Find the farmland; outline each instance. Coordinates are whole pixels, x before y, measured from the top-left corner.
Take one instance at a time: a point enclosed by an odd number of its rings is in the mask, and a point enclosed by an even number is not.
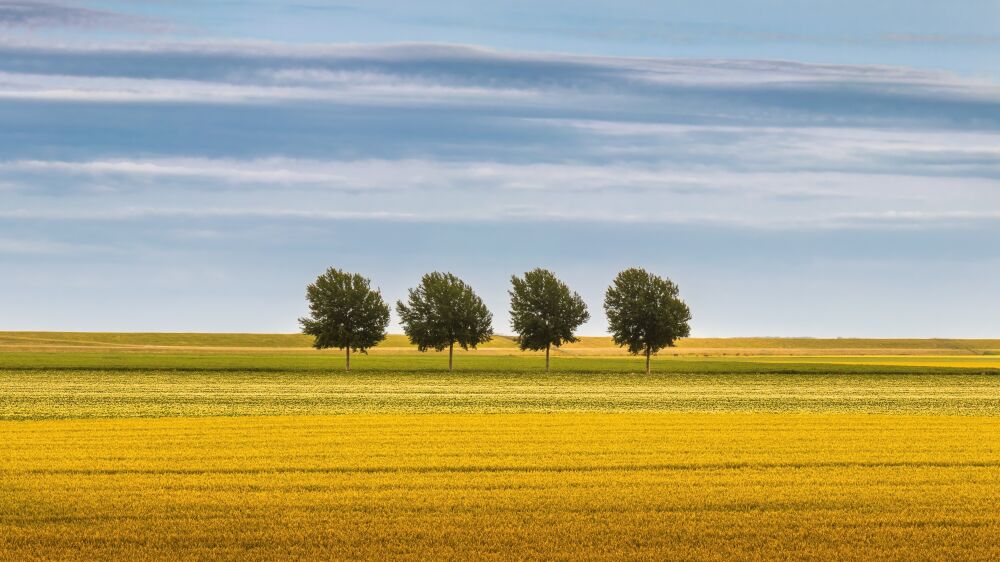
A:
[[[574,559],[996,559],[1000,516],[1000,373],[996,341],[916,340],[701,340],[697,352],[656,358],[652,376],[638,374],[643,364],[598,340],[554,358],[552,374],[543,373],[537,357],[502,344],[456,357],[457,373],[447,373],[440,354],[415,354],[401,341],[356,359],[356,370],[344,374],[339,353],[312,351],[297,336],[26,334],[0,334],[0,559],[258,559],[291,558]]]

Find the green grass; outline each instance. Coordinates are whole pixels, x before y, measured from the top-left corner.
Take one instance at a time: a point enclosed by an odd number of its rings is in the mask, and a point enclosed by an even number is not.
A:
[[[84,351],[60,352],[0,352],[0,370],[118,370],[137,371],[160,370],[189,371],[213,370],[222,371],[325,371],[335,374],[344,371],[344,357],[337,351],[306,351],[299,353],[233,353]],[[875,365],[860,365],[841,362],[840,358],[781,357],[777,358],[655,357],[652,364],[654,372],[673,373],[891,373],[902,374],[959,372],[970,369],[984,373],[1000,374],[994,361],[985,364],[977,357],[950,358],[939,365],[915,366],[898,365],[899,358],[865,358],[865,361],[882,363]],[[447,353],[355,355],[352,359],[352,370],[365,372],[439,372],[447,369]],[[514,372],[539,373],[544,370],[544,359],[537,355],[479,355],[471,353],[455,357],[456,371],[477,373]],[[643,358],[634,357],[559,357],[552,360],[552,370],[556,372],[586,374],[617,373],[634,373],[644,370]]]
[[[838,357],[658,357],[653,361],[654,374],[646,376],[642,357],[558,357],[553,360],[551,373],[544,373],[542,356],[466,353],[456,358],[457,371],[448,374],[446,353],[356,355],[351,373],[343,372],[343,357],[339,352],[310,350],[274,352],[240,350],[195,352],[78,349],[71,351],[21,351],[0,353],[0,419],[209,416],[314,415],[365,413],[666,412],[830,412],[992,414],[1000,413],[1000,370],[977,364],[987,357],[967,356],[919,366],[893,365],[892,358],[864,357],[873,364],[837,363]]]
[[[383,412],[418,413],[589,412],[687,412],[691,411],[937,413],[994,415],[1000,398],[1000,371],[989,357],[864,357],[865,364],[848,363],[858,357],[728,357],[660,356],[653,361],[654,375],[646,376],[642,357],[555,356],[550,374],[543,371],[543,358],[537,355],[464,353],[456,357],[456,372],[448,374],[446,352],[355,355],[352,373],[343,372],[344,358],[338,350],[201,350],[79,348],[46,352],[42,346],[35,351],[0,351],[0,419],[196,416],[314,415]],[[920,365],[904,365],[899,361],[921,361]],[[166,341],[139,338],[132,341]]]

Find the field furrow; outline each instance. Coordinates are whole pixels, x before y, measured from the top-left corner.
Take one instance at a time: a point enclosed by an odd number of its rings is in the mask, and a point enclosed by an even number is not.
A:
[[[1000,524],[1000,421],[993,417],[817,414],[564,413],[560,414],[401,414],[197,419],[63,420],[0,423],[0,436],[6,444],[0,459],[0,550],[15,559],[172,558],[323,558],[554,559],[693,558],[708,560],[837,558],[984,559],[1000,556],[995,540]]]

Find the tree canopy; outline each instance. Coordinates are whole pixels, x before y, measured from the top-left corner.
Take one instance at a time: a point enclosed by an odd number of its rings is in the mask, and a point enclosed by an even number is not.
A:
[[[627,346],[628,351],[633,354],[645,353],[646,359],[646,372],[650,372],[650,356],[667,346],[673,346],[676,340],[690,334],[689,322],[691,318],[690,310],[684,301],[679,298],[679,289],[671,280],[657,276],[643,269],[633,268],[620,272],[607,290],[604,305],[609,324],[609,329],[616,345]]]
[[[419,285],[409,290],[407,303],[398,300],[396,307],[405,333],[420,351],[449,349],[449,371],[452,367],[453,348],[456,343],[464,349],[489,341],[492,337],[492,315],[480,298],[469,285],[451,273],[432,272],[423,276]]]
[[[518,343],[521,350],[546,350],[546,371],[549,367],[549,351],[551,346],[559,347],[566,342],[574,342],[578,340],[573,332],[590,317],[585,303],[578,293],[573,292],[549,270],[539,268],[525,273],[523,278],[511,276],[512,288],[509,292],[511,299],[511,326],[518,335]]]
[[[350,370],[350,354],[352,350],[366,353],[368,348],[375,346],[385,338],[389,319],[389,307],[383,300],[379,291],[370,288],[370,280],[358,274],[353,274],[331,267],[307,287],[307,295],[311,316],[299,319],[304,334],[315,336],[314,347],[319,349],[328,348],[346,349],[347,370]]]

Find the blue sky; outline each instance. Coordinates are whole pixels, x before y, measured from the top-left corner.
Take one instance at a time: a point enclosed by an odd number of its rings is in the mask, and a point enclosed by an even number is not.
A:
[[[575,2],[206,2],[202,1],[38,2],[0,0],[0,329],[294,332],[308,282],[329,265],[365,273],[394,301],[427,270],[450,270],[470,282],[493,308],[497,332],[506,333],[509,275],[545,265],[585,296],[593,316],[584,333],[604,334],[603,290],[619,268],[639,265],[674,279],[694,312],[693,333],[702,336],[997,337],[1000,222],[1000,3],[973,0],[945,3],[823,1]]]

